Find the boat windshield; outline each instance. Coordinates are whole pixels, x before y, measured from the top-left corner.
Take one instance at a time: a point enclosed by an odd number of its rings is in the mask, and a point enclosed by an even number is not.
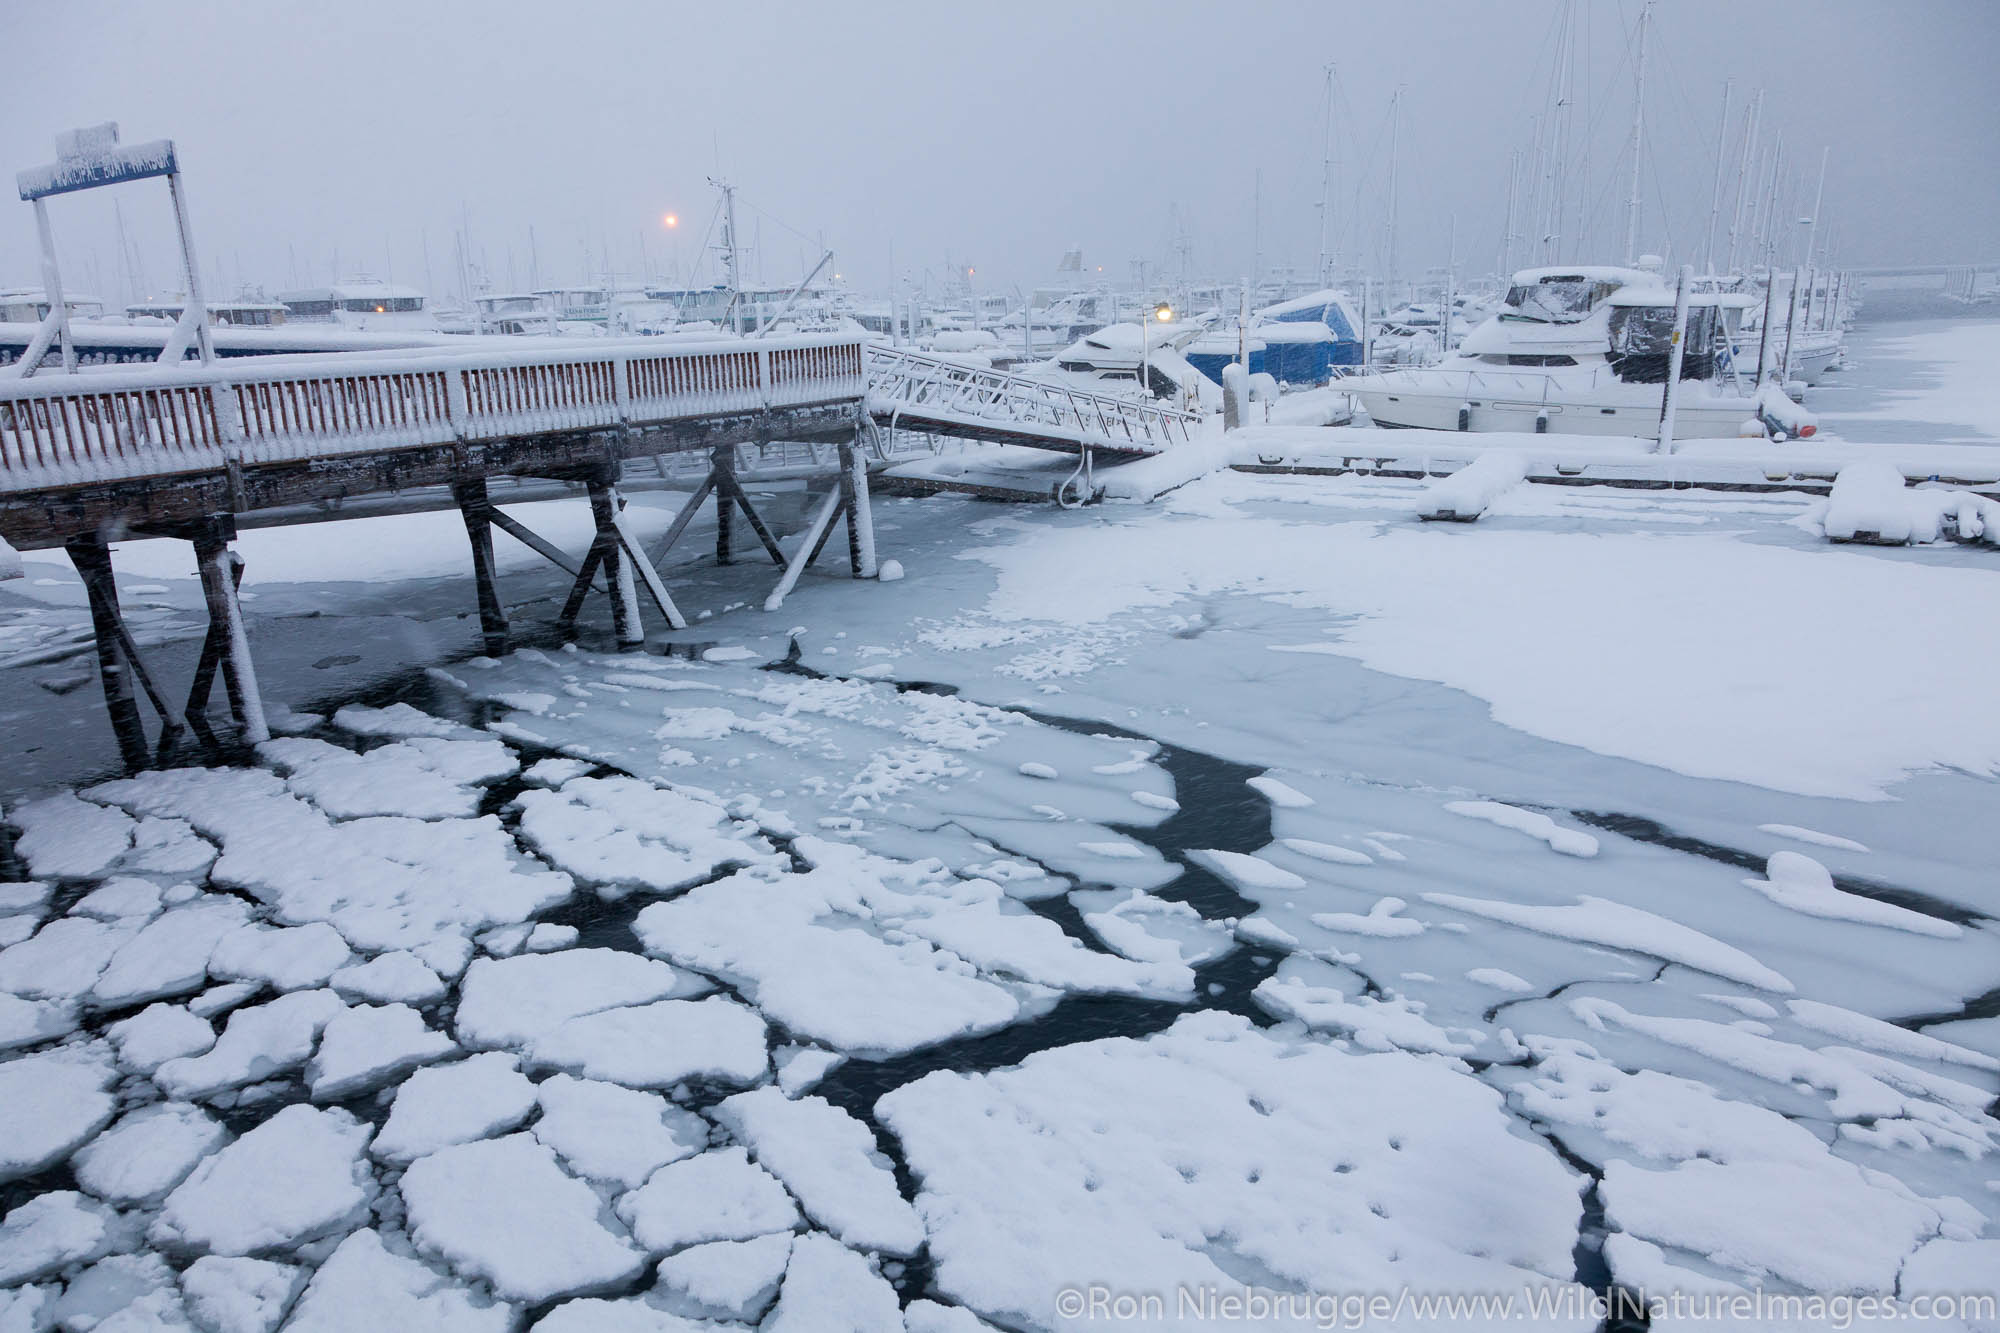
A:
[[[1591,280],[1583,276],[1546,278],[1532,285],[1517,285],[1510,288],[1505,303],[1508,308],[1504,318],[1549,323],[1570,323],[1582,321],[1599,302],[1615,290],[1615,285]]]

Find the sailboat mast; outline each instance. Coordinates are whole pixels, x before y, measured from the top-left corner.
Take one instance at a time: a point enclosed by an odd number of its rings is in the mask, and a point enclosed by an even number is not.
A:
[[[1764,234],[1762,238],[1767,269],[1775,266],[1778,228],[1776,223],[1784,158],[1784,138],[1782,129],[1776,137],[1769,174],[1767,197],[1761,216]]]
[[[1256,168],[1253,177],[1253,260],[1251,280],[1254,284],[1261,281],[1263,266],[1261,250],[1261,168]],[[1142,331],[1144,327],[1143,313],[1140,320]]]
[[[1444,278],[1440,318],[1440,353],[1450,354],[1455,292],[1454,287],[1455,270],[1456,218],[1455,212],[1450,219],[1447,262]]]
[[[1634,113],[1631,143],[1631,185],[1627,203],[1626,264],[1636,263],[1641,194],[1642,166],[1641,160],[1647,45],[1646,40],[1652,0],[1642,4],[1638,20]]]
[[[1330,63],[1325,68],[1325,103],[1323,129],[1322,186],[1319,208],[1320,235],[1319,256],[1319,286],[1324,287],[1332,285],[1332,272],[1329,260],[1330,196],[1333,170],[1332,151],[1332,130],[1335,66]]]
[[[1573,86],[1575,4],[1566,2],[1557,45],[1556,65],[1557,95],[1552,113],[1551,150],[1548,166],[1550,185],[1550,224],[1548,228],[1546,262],[1558,262],[1561,248],[1566,200],[1566,182],[1564,178],[1564,160],[1566,149],[1566,129]]]
[[[1732,273],[1736,272],[1740,237],[1743,231],[1749,186],[1752,175],[1756,131],[1764,93],[1760,89],[1745,108],[1744,135],[1738,173],[1737,196],[1729,234],[1729,249],[1726,267]]]
[[[1711,207],[1704,248],[1703,261],[1711,276],[1715,271],[1714,258],[1715,234],[1719,219],[1720,198],[1723,176],[1723,165],[1733,81],[1725,80],[1723,105],[1717,143],[1715,167],[1712,186]]]
[[[1400,106],[1403,89],[1399,86],[1392,95],[1390,116],[1391,124],[1391,136],[1387,207],[1387,270],[1385,281],[1392,294],[1397,272],[1397,200]]]
[[[1813,210],[1808,228],[1805,261],[1809,267],[1816,262],[1814,258],[1814,248],[1819,219],[1823,201],[1827,163],[1830,155],[1830,146],[1826,146],[1823,150]]]

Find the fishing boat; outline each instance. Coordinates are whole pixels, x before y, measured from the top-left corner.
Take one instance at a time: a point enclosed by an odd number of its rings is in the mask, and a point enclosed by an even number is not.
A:
[[[1676,294],[1654,267],[1559,266],[1517,272],[1498,313],[1470,332],[1458,349],[1433,366],[1385,371],[1344,381],[1377,426],[1465,431],[1505,431],[1610,436],[1651,436],[1659,430],[1676,312]],[[1719,438],[1766,432],[1811,435],[1816,425],[1775,383],[1746,383],[1730,351],[1735,324],[1756,298],[1742,292],[1690,292],[1674,438]]]

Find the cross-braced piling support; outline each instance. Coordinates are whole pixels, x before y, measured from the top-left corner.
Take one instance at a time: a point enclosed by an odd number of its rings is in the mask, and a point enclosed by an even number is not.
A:
[[[682,629],[687,625],[654,565],[622,515],[624,503],[617,490],[615,469],[608,469],[587,480],[595,531],[592,544],[581,565],[575,569],[576,576],[558,620],[561,628],[571,629],[597,574],[602,570],[611,599],[615,634],[621,646],[634,647],[644,642],[637,589],[643,587],[671,628]],[[684,512],[675,525],[675,536],[690,515]]]
[[[764,602],[766,612],[779,609],[807,567],[816,561],[829,541],[836,516],[846,517],[851,571],[853,578],[873,578],[878,573],[865,453],[852,442],[839,445],[839,476],[817,508],[799,546],[776,586]],[[872,424],[865,423],[863,429],[872,429]]]
[[[192,539],[210,621],[188,699],[186,714],[190,725],[206,732],[204,720],[216,669],[220,665],[232,713],[246,742],[256,745],[271,739],[237,593],[245,566],[240,556],[228,548],[232,532],[226,521],[218,520],[195,528]]]
[[[110,722],[126,767],[135,771],[158,759],[163,761],[182,732],[191,727],[205,744],[215,742],[205,715],[219,669],[242,740],[256,745],[270,738],[237,593],[243,561],[228,548],[234,534],[230,521],[224,517],[189,524],[156,534],[184,537],[192,542],[210,620],[184,711],[175,712],[154,680],[123,617],[117,592],[110,548],[102,533],[71,537],[64,545],[85,587],[93,623],[97,659]],[[157,748],[149,745],[145,723],[133,685],[135,681],[161,723]]]
[[[126,768],[136,770],[145,767],[151,757],[144,722],[131,684],[137,658],[119,606],[109,547],[100,534],[72,537],[65,547],[86,589],[94,630],[100,676],[111,723]],[[155,695],[155,704],[163,720],[162,746],[175,729]]]

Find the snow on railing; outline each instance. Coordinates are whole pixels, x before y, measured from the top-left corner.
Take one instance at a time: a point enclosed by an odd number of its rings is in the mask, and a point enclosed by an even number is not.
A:
[[[741,342],[685,344],[664,348],[653,342],[459,353],[420,349],[398,352],[242,358],[211,367],[121,368],[77,374],[0,379],[0,492],[218,469],[230,462],[275,462],[535,434],[663,424],[671,420],[861,399],[867,390],[859,341],[809,336],[747,346]]]
[[[1182,410],[1088,391],[902,349],[870,345],[868,349],[871,410],[894,416],[903,408],[966,423],[989,421],[1000,427],[1023,427],[1082,445],[1151,452],[1191,440],[1199,425],[1199,415]]]

